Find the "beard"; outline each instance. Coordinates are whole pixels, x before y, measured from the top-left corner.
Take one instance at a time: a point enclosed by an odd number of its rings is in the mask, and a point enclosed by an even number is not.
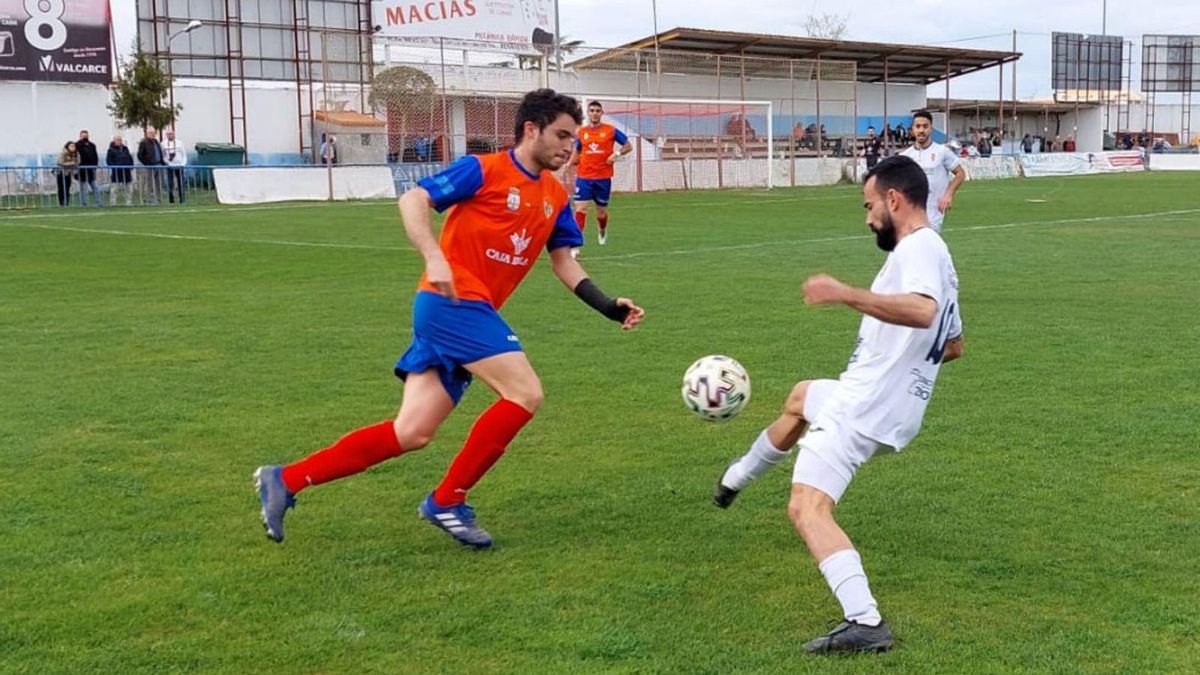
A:
[[[879,229],[871,228],[876,238],[876,242],[878,247],[886,252],[890,252],[894,250],[898,242],[894,221],[889,213],[884,213]]]

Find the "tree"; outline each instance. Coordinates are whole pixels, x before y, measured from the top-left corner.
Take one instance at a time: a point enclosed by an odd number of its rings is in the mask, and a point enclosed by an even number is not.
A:
[[[132,128],[145,128],[150,126],[161,128],[173,125],[182,110],[182,105],[167,103],[171,85],[171,79],[151,56],[138,49],[132,61],[124,65],[123,76],[112,88],[112,102],[107,106],[120,126]]]
[[[398,154],[401,162],[403,159],[408,116],[416,111],[427,111],[431,109],[437,97],[437,87],[432,77],[422,70],[408,66],[394,66],[378,72],[372,80],[368,104],[372,110],[382,110],[390,125],[391,118],[390,111],[394,109],[399,113],[400,121]]]
[[[820,14],[811,14],[805,19],[804,28],[806,34],[810,37],[834,40],[841,40],[847,35],[849,15],[843,16],[835,14],[824,13]]]

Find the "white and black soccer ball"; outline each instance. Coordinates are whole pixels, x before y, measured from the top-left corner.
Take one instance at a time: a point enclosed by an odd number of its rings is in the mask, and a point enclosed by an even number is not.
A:
[[[696,360],[684,373],[682,395],[686,407],[703,420],[715,422],[726,422],[739,414],[749,401],[751,394],[750,378],[741,364],[726,355],[709,355]]]

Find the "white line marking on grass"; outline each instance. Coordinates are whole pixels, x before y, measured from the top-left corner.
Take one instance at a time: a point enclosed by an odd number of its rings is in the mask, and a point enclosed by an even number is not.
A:
[[[96,229],[14,222],[0,221],[0,226],[107,235],[197,241],[336,249],[387,251],[412,251],[412,247],[283,240],[243,239],[104,229]],[[586,256],[585,262],[619,261],[647,257],[685,255],[755,249],[760,248],[869,239],[873,235],[863,234],[803,239],[780,240],[733,245],[659,251],[646,251],[614,255]],[[1102,216],[1049,220],[1024,221],[987,225],[950,227],[949,233],[995,230],[1027,226],[1070,224],[1143,219],[1198,214],[1200,208],[1116,216]],[[229,209],[215,209],[221,211]]]
[[[654,256],[681,255],[714,252],[722,252],[778,246],[858,240],[872,238],[872,234],[792,240],[782,240],[725,246],[663,251],[650,251],[604,256],[590,256],[583,258],[584,262],[629,259]],[[1200,209],[1186,209],[1121,216],[1102,216],[1066,219],[1030,221],[950,228],[950,233],[1014,228],[1025,226],[1067,224],[1140,219],[1193,214],[1200,214]]]
[[[66,209],[59,209],[48,212],[30,213],[19,213],[12,215],[5,215],[0,212],[0,225],[12,220],[59,219],[66,217],[72,219],[94,217],[111,217],[116,214],[123,216],[159,216],[184,215],[208,213],[244,212],[317,208],[330,206],[330,202],[314,202],[254,205],[232,206],[185,207],[171,208],[110,208],[87,209],[81,207]],[[395,204],[392,200],[337,202],[338,206],[377,206]]]
[[[0,220],[0,225],[33,229],[148,238],[229,243],[241,243],[299,247],[392,251],[408,251],[413,249],[409,247],[388,246],[281,240],[224,238],[204,236],[118,230],[82,228],[25,223],[6,223]]]

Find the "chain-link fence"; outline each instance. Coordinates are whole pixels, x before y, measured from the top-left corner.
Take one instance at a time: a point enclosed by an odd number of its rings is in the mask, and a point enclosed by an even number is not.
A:
[[[442,40],[431,44],[386,45],[376,73],[402,73],[412,82],[424,81],[433,91],[397,91],[374,108],[375,118],[386,125],[387,149],[387,162],[397,165],[398,184],[402,186],[434,167],[464,155],[496,151],[512,146],[514,116],[522,93],[546,85],[576,96],[584,106],[593,99],[605,105],[605,119],[629,136],[636,152],[616,169],[614,188],[639,191],[747,187],[827,182],[819,165],[805,162],[815,158],[852,158],[869,122],[857,116],[856,63],[813,59],[779,59],[632,49],[594,49],[569,45],[562,53],[511,54],[490,47]]]
[[[21,209],[63,207],[127,207],[156,205],[217,204],[211,166],[137,166],[112,167],[0,167],[0,209]]]
[[[421,44],[377,42],[371,83],[320,81],[330,71],[321,61],[346,61],[352,47],[316,34],[318,60],[292,84],[274,83],[271,103],[244,110],[253,128],[268,120],[279,129],[296,128],[291,155],[303,163],[330,166],[389,166],[399,191],[464,155],[500,151],[513,145],[515,116],[522,94],[545,85],[576,96],[584,104],[597,99],[605,106],[606,120],[628,135],[636,150],[617,165],[614,188],[624,191],[758,187],[827,183],[840,179],[856,153],[868,125],[882,120],[859,115],[856,63],[832,60],[771,58],[647,49],[599,49],[567,43],[561,49],[519,53],[492,44],[439,40]],[[57,204],[61,176],[52,168],[0,168],[0,206],[10,208]],[[212,190],[210,174],[190,168],[182,172],[186,194],[198,196]],[[153,182],[133,181],[133,203],[154,201]],[[97,168],[99,192],[112,192],[111,167]],[[275,164],[284,148],[255,146]],[[134,173],[160,173],[164,186],[172,173],[138,165]],[[224,99],[229,91],[207,84],[207,96]],[[72,181],[76,202],[80,200],[77,181]]]

